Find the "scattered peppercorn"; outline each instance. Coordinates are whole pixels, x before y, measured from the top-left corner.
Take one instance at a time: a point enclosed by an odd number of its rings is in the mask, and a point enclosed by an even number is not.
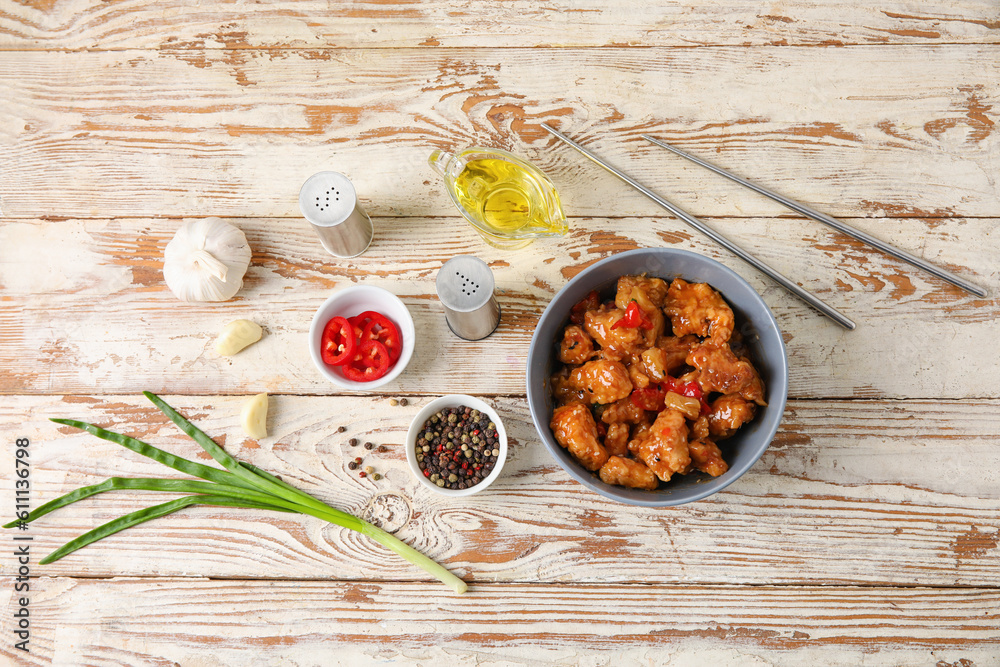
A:
[[[344,426],[340,426],[337,430],[338,433],[342,433],[346,431],[346,427]]]
[[[369,465],[364,468],[364,473],[365,471],[367,474],[371,474],[375,471],[374,470],[373,466]]]
[[[378,473],[374,473],[372,476],[372,479],[376,481],[379,481],[382,477],[382,475]]]
[[[394,398],[389,400],[389,402],[391,406],[395,406],[399,404],[399,401],[396,399]]]
[[[354,470],[358,468],[358,463],[355,461],[350,461],[348,464],[348,468],[352,470]]]
[[[385,445],[379,445],[377,449],[378,453],[384,453],[389,450],[388,449]]]
[[[408,404],[408,400],[405,398],[401,398],[399,401],[399,405],[403,406],[407,406]]]
[[[360,478],[364,478],[367,476],[366,472],[362,471],[358,473]]]
[[[424,476],[439,487],[454,489],[466,489],[480,483],[494,470],[499,454],[497,427],[486,415],[467,407],[442,409],[427,420],[422,426],[417,436],[415,446],[418,464]]]
[[[356,438],[351,438],[349,441],[350,446],[355,447],[359,444],[358,439]]]
[[[374,443],[370,442],[366,442],[363,447],[367,450],[371,450],[375,447]]]
[[[360,457],[356,457],[354,460],[355,463],[359,465],[361,464],[363,459]]]

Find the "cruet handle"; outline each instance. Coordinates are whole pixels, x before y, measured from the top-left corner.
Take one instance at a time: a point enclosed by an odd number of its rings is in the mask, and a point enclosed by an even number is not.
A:
[[[442,178],[446,178],[446,168],[450,161],[455,156],[448,152],[440,150],[435,150],[430,155],[428,159],[428,163],[435,172],[439,174]]]

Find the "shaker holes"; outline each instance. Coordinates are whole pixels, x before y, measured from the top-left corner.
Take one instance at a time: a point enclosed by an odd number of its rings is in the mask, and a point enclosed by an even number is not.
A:
[[[339,201],[339,191],[332,188],[326,191],[325,201],[329,203],[331,192],[335,197],[335,201]],[[316,198],[317,206],[321,212],[331,205],[329,204],[325,204],[321,202],[321,197],[317,196]]]
[[[456,271],[455,275],[463,279],[462,289],[462,293],[470,296],[474,294],[478,291],[479,285],[463,275]],[[471,288],[468,292],[466,288],[471,284]]]

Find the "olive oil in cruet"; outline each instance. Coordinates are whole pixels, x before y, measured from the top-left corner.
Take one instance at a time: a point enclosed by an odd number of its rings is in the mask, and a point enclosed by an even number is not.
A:
[[[454,155],[438,151],[431,156],[430,163],[444,177],[453,200],[465,217],[480,233],[487,242],[496,247],[507,249],[522,247],[538,237],[566,234],[568,227],[557,192],[547,177],[534,167],[510,154],[494,149],[471,148]]]

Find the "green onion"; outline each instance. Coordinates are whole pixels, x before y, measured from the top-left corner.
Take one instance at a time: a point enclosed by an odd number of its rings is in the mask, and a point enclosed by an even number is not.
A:
[[[266,509],[279,509],[265,505],[261,505],[248,501],[219,496],[205,495],[193,495],[182,497],[172,501],[134,512],[102,525],[67,543],[41,560],[39,564],[49,564],[89,544],[137,524],[167,515],[185,507],[196,504]]]
[[[51,563],[74,551],[127,528],[174,512],[192,505],[207,505],[295,512],[316,517],[367,536],[429,573],[460,594],[467,590],[467,584],[439,564],[380,528],[326,504],[261,469],[235,459],[204,433],[155,394],[144,392],[146,397],[226,470],[220,470],[173,455],[134,438],[109,431],[89,423],[57,418],[50,421],[83,430],[105,440],[116,443],[174,469],[206,481],[178,479],[112,477],[99,484],[83,487],[49,502],[31,512],[23,523],[31,522],[57,509],[100,493],[115,490],[143,490],[192,494],[129,514],[102,525],[78,537],[45,557],[40,564]],[[9,528],[19,525],[21,521],[15,520],[2,527]]]
[[[144,490],[193,493],[241,498],[254,502],[267,503],[273,500],[270,496],[239,487],[213,483],[184,480],[153,478],[128,478],[112,477],[99,484],[80,488],[45,504],[30,513],[24,523],[29,523],[57,509],[100,493],[113,490]],[[16,520],[2,526],[6,528],[14,528],[20,522]]]

